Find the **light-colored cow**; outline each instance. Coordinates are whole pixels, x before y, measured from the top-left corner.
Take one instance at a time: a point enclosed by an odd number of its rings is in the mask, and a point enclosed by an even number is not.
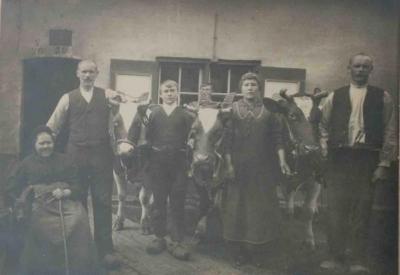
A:
[[[113,223],[113,229],[117,231],[123,229],[125,216],[125,207],[127,195],[127,187],[129,182],[140,185],[139,200],[142,206],[141,224],[142,224],[144,233],[148,233],[149,223],[149,207],[146,207],[151,204],[151,193],[143,186],[143,177],[135,177],[141,174],[139,170],[143,168],[140,158],[140,146],[144,146],[144,131],[141,131],[141,137],[138,145],[133,152],[131,152],[127,155],[120,154],[121,151],[129,152],[132,147],[126,139],[129,128],[133,120],[137,113],[139,106],[148,105],[150,101],[150,97],[149,93],[145,93],[136,98],[132,97],[129,97],[122,93],[120,93],[119,115],[122,117],[123,125],[125,129],[123,136],[119,136],[114,138],[116,153],[114,165],[114,181],[117,187],[118,203],[117,216]],[[128,176],[128,169],[135,170],[135,175]],[[127,164],[132,161],[132,157],[135,161],[129,165]],[[144,129],[144,124],[142,128]]]

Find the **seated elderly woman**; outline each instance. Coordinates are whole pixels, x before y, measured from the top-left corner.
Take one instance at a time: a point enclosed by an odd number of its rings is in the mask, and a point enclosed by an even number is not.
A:
[[[51,130],[45,126],[39,126],[34,133],[34,152],[23,160],[13,172],[7,183],[7,191],[13,198],[32,192],[33,197],[31,211],[27,221],[25,245],[21,255],[20,274],[66,274],[68,269],[69,274],[102,274],[98,271],[96,254],[90,231],[88,217],[86,211],[80,202],[74,200],[78,195],[79,189],[76,183],[76,170],[73,164],[65,155],[54,152],[54,142]]]

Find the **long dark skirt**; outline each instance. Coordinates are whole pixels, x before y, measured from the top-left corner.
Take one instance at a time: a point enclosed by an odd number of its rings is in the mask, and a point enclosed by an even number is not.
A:
[[[242,242],[255,245],[263,245],[280,238],[280,219],[279,204],[276,192],[276,185],[269,180],[270,176],[259,169],[254,169],[254,165],[250,163],[237,166],[235,181],[226,186],[225,194],[223,195],[221,209],[223,228],[223,236],[226,241]]]
[[[54,200],[48,203],[37,201],[33,202],[33,209],[27,234],[25,245],[21,258],[21,270],[20,274],[66,274],[66,268],[69,268],[70,274],[99,274],[96,251],[90,232],[88,216],[84,208],[80,202],[69,200],[62,200],[61,205],[59,200]],[[63,223],[62,221],[61,212],[63,216]],[[66,243],[64,242],[65,237]]]

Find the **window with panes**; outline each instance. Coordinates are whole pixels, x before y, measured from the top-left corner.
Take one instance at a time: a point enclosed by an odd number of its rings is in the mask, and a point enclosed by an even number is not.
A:
[[[181,105],[190,103],[198,100],[198,92],[201,84],[206,81],[205,77],[206,73],[205,72],[209,62],[208,60],[200,59],[169,58],[158,58],[159,66],[159,84],[166,80],[172,80],[177,81],[180,92],[180,97],[179,102]]]
[[[205,59],[173,58],[163,57],[158,58],[159,66],[159,84],[168,79],[176,81],[178,84],[180,92],[180,104],[186,104],[198,100],[198,94],[200,86],[203,83],[211,82],[214,88],[213,99],[217,101],[222,101],[226,94],[233,93],[239,94],[240,93],[238,85],[241,75],[247,72],[256,72],[260,65],[260,61],[248,61],[220,60],[215,62]]]
[[[233,93],[240,94],[239,83],[240,79],[242,75],[248,72],[257,72],[260,65],[260,61],[241,61],[219,60],[221,61],[214,62],[210,64],[209,78],[214,88],[213,98],[218,101],[222,101],[226,94]]]

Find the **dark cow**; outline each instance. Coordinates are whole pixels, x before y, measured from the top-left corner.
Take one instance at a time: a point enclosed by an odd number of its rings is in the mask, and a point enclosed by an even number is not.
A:
[[[287,95],[286,90],[280,90],[280,97],[276,102],[269,99],[264,100],[266,107],[278,113],[278,117],[280,118],[284,131],[286,158],[292,172],[291,176],[282,178],[284,193],[287,200],[287,207],[289,215],[293,215],[294,211],[296,193],[300,190],[304,190],[304,224],[305,242],[310,248],[314,249],[315,245],[314,235],[312,225],[313,217],[317,209],[318,200],[321,189],[322,174],[321,167],[322,160],[321,158],[318,133],[318,125],[321,114],[318,106],[322,98],[328,95],[316,88],[314,95],[305,95],[312,100],[312,105],[308,119],[296,103],[295,98],[300,95]]]
[[[189,144],[192,148],[192,154],[189,175],[193,180],[200,197],[199,214],[198,223],[195,232],[195,237],[201,237],[206,231],[208,215],[216,205],[216,194],[221,188],[226,179],[232,176],[229,172],[227,168],[232,166],[226,165],[226,160],[224,156],[224,140],[227,134],[227,122],[229,121],[234,94],[231,94],[225,98],[222,103],[210,102],[204,102],[200,107],[195,110],[196,115],[196,119],[193,124],[189,137]]]

